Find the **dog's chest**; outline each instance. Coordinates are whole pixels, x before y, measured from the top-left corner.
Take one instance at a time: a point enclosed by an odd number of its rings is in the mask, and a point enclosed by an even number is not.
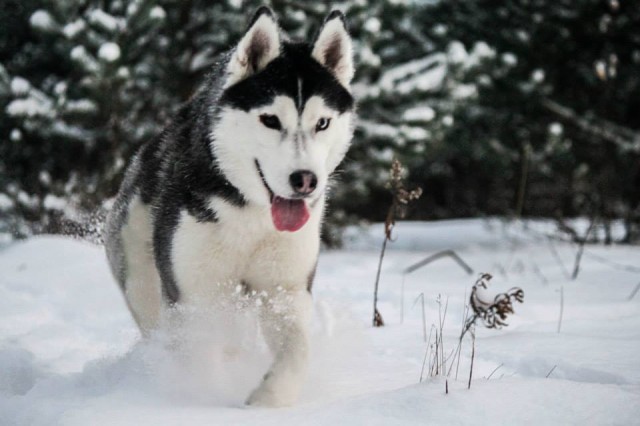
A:
[[[237,208],[223,203],[214,203],[220,221],[199,223],[196,219],[184,212],[175,231],[172,248],[172,258],[174,274],[184,300],[193,303],[210,303],[224,294],[236,292],[239,285],[257,291],[270,291],[277,286],[288,288],[304,287],[308,276],[315,264],[319,246],[319,217],[312,218],[303,229],[295,233],[275,232],[268,208],[260,207]]]

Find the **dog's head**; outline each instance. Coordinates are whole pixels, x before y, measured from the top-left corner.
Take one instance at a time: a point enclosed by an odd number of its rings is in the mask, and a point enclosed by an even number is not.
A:
[[[329,14],[313,43],[291,42],[282,36],[276,20],[270,9],[263,7],[255,15],[245,34],[232,52],[226,67],[226,79],[221,97],[219,115],[213,130],[213,148],[220,168],[230,182],[239,189],[249,202],[271,207],[274,225],[280,230],[294,231],[303,226],[309,216],[308,210],[324,193],[329,177],[345,155],[353,133],[354,101],[348,88],[354,72],[352,57],[352,44],[342,13],[335,11]]]

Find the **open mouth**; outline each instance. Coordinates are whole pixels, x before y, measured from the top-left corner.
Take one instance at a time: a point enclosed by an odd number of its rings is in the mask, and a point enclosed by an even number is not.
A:
[[[298,199],[283,198],[275,194],[268,184],[265,178],[259,163],[257,159],[255,159],[256,168],[262,182],[269,195],[271,206],[271,210],[272,220],[277,231],[284,231],[295,232],[304,226],[310,217],[309,211],[304,200]]]

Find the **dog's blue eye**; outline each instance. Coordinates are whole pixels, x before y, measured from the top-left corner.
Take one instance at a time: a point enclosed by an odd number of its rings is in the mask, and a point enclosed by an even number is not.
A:
[[[320,118],[317,123],[316,126],[316,132],[326,130],[329,126],[331,119],[329,118]]]
[[[282,127],[280,122],[277,116],[268,114],[263,114],[261,115],[260,116],[260,121],[267,127],[271,129],[277,130],[281,130]]]

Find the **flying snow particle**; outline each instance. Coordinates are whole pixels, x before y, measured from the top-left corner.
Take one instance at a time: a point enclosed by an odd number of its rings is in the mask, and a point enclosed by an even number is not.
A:
[[[107,62],[113,62],[119,59],[121,54],[120,47],[115,43],[111,42],[107,42],[101,46],[98,52],[98,57],[103,60]]]

